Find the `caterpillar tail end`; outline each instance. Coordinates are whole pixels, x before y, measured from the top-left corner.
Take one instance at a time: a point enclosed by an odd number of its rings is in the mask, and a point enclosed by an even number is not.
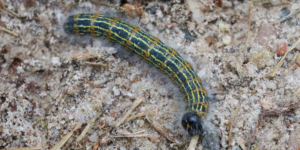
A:
[[[198,116],[196,111],[189,111],[184,114],[181,122],[184,129],[188,132],[190,136],[201,135],[199,134],[203,133],[203,122],[200,116]]]

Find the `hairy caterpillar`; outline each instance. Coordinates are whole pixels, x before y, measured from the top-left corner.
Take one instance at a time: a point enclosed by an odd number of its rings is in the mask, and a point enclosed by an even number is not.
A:
[[[202,117],[205,117],[208,111],[209,105],[207,98],[207,94],[205,90],[202,86],[201,80],[194,71],[191,65],[178,54],[177,51],[169,47],[163,43],[157,38],[146,33],[135,26],[124,23],[119,18],[111,17],[107,17],[101,14],[76,14],[68,17],[63,26],[64,29],[67,34],[74,34],[80,36],[90,35],[94,37],[102,37],[111,42],[118,43],[126,50],[136,54],[144,61],[153,65],[161,71],[168,75],[172,79],[184,96],[184,98],[187,103],[186,112],[183,116],[181,123],[184,128],[191,136],[198,135],[203,132],[203,126]]]

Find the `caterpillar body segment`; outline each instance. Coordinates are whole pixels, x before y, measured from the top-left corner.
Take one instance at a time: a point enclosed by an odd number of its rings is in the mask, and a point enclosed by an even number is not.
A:
[[[137,27],[123,22],[120,19],[112,17],[107,17],[100,14],[76,14],[68,17],[64,24],[64,29],[67,34],[82,36],[88,35],[96,37],[102,37],[108,41],[120,44],[126,50],[136,54],[144,61],[153,65],[161,71],[168,75],[172,79],[184,96],[184,99],[187,103],[187,110],[182,119],[182,124],[191,136],[198,135],[202,132],[202,117],[205,117],[208,111],[209,105],[206,92],[202,85],[201,79],[197,75],[190,64],[179,55],[176,50],[173,49],[163,43],[157,38],[141,30]]]

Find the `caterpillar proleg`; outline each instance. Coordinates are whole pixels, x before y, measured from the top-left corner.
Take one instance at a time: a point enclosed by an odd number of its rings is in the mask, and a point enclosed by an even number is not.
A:
[[[157,38],[143,31],[139,28],[135,26],[124,23],[119,18],[111,17],[107,17],[101,14],[76,14],[68,17],[63,26],[66,33],[74,35],[83,36],[89,35],[95,37],[102,37],[111,42],[120,44],[124,49],[138,55],[142,60],[154,66],[162,72],[169,76],[183,94],[184,95],[184,99],[187,103],[186,112],[183,116],[181,123],[185,130],[192,136],[202,134],[203,126],[202,118],[206,117],[209,107],[206,90],[203,88],[201,80],[197,75],[191,65],[178,54],[177,51],[164,44]]]

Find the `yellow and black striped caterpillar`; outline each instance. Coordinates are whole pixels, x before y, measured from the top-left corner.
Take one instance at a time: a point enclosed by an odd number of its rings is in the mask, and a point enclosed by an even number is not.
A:
[[[184,98],[187,103],[187,112],[184,114],[181,122],[183,127],[188,131],[189,135],[193,136],[202,133],[203,127],[202,117],[205,117],[208,111],[209,105],[207,98],[207,94],[205,90],[202,86],[201,80],[197,75],[190,64],[179,55],[176,50],[173,49],[163,43],[157,38],[146,33],[135,26],[124,23],[119,18],[107,17],[101,14],[76,14],[68,17],[64,24],[63,28],[67,34],[74,34],[80,36],[90,35],[96,37],[102,37],[111,42],[118,43],[126,50],[136,54],[143,60],[153,65],[161,71],[168,75],[175,83],[183,94]]]

